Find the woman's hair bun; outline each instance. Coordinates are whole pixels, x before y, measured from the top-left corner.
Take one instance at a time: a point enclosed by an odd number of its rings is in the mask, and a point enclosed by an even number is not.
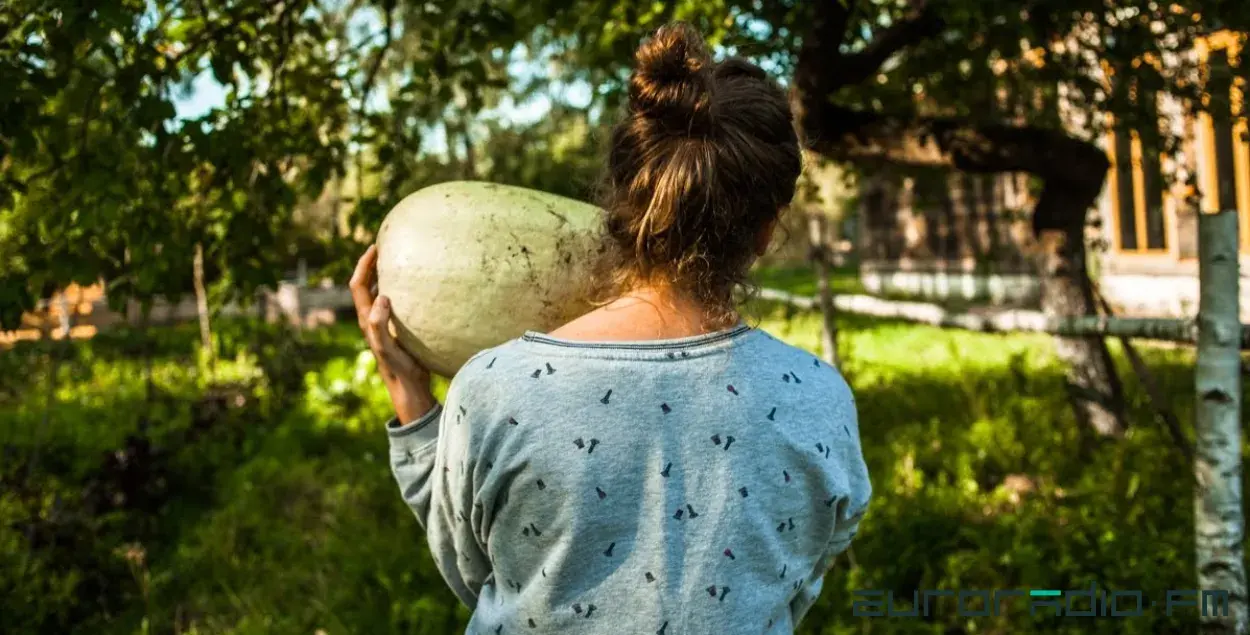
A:
[[[684,23],[674,23],[662,27],[640,45],[636,53],[636,65],[629,84],[629,101],[631,110],[643,116],[662,122],[669,131],[690,134],[705,132],[711,122],[711,78],[713,63],[705,41],[695,29]]]

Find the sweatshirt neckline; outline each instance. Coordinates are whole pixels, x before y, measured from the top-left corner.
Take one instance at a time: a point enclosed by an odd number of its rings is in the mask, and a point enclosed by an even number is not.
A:
[[[594,350],[615,351],[675,351],[680,350],[691,354],[694,349],[723,346],[741,339],[755,330],[746,323],[741,322],[735,326],[714,332],[684,337],[652,340],[630,340],[614,341],[572,340],[555,337],[535,331],[526,331],[521,338],[525,342],[568,349],[577,349],[589,352]]]

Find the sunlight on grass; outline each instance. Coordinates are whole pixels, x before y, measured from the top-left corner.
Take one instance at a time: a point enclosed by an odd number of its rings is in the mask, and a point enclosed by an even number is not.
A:
[[[817,291],[817,281],[812,268],[806,265],[791,266],[759,267],[752,271],[752,278],[756,284],[762,287],[778,289],[801,295],[815,295]],[[859,278],[858,270],[852,266],[833,268],[831,275],[831,290],[836,294],[854,294],[865,293]]]
[[[116,569],[130,584],[113,584],[85,607],[90,632],[110,635],[152,630],[206,633],[462,632],[468,613],[451,597],[390,477],[383,424],[391,415],[388,398],[354,325],[339,325],[298,335],[226,322],[218,326],[220,351],[212,380],[196,350],[195,330],[182,328],[84,341],[58,362],[55,408],[46,407],[47,361],[42,348],[18,346],[0,364],[16,381],[0,393],[0,440],[9,456],[24,457],[38,444],[47,501],[28,501],[12,488],[0,490],[0,545],[21,545],[25,514],[54,520],[91,540],[73,548],[71,561],[55,550],[36,552],[34,580],[0,577],[0,595],[13,598],[6,611],[60,611],[77,601],[92,576]],[[801,633],[861,632],[849,609],[855,589],[978,588],[1071,588],[1088,583],[1154,592],[1193,584],[1189,468],[1170,443],[1122,359],[1132,433],[1120,443],[1094,443],[1075,425],[1065,397],[1062,371],[1048,336],[978,334],[841,315],[839,345],[856,400],[875,496],[854,548],[856,566],[841,558]],[[126,507],[100,518],[53,513],[53,499],[73,509],[87,487],[123,487],[102,473],[109,452],[127,445],[143,423],[156,450],[146,459],[146,488],[130,493],[152,509]],[[1184,631],[1187,617],[1154,615],[1139,622],[1091,623],[1014,614],[978,620],[976,632],[1139,633]],[[1143,350],[1182,422],[1192,420],[1192,353],[1186,349]],[[753,305],[755,323],[787,342],[816,352],[821,321],[815,313],[791,314],[774,304]],[[873,626],[880,633],[932,632],[906,620]],[[145,556],[139,569],[120,558],[124,545],[139,545]],[[7,483],[31,468],[20,461],[0,469]],[[956,628],[962,622],[949,610],[929,625]],[[144,349],[150,353],[154,395],[146,393]]]

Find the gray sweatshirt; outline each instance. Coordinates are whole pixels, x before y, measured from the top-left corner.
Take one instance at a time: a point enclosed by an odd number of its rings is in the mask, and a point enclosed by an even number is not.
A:
[[[862,456],[853,394],[836,369],[758,329],[742,326],[698,337],[647,342],[585,343],[532,333],[474,356],[452,380],[444,404],[413,423],[388,425],[392,469],[403,497],[427,533],[430,549],[447,584],[473,611],[467,633],[487,635],[560,633],[677,635],[790,633],[815,601],[834,557],[849,546],[872,491]]]

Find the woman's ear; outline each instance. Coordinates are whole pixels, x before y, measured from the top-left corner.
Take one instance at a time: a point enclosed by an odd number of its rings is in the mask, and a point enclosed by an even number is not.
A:
[[[779,217],[775,217],[763,226],[756,238],[755,253],[757,257],[761,257],[765,255],[770,245],[778,222]]]

